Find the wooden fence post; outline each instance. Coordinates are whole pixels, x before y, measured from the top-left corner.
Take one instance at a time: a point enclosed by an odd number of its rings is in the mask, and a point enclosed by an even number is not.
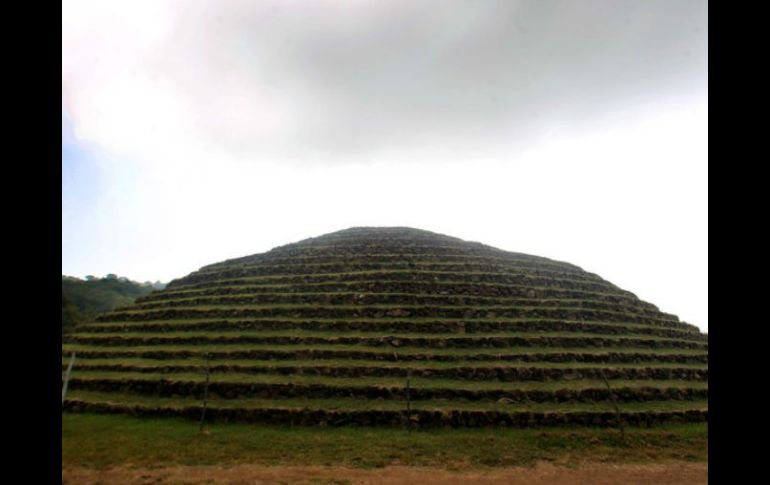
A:
[[[625,440],[624,427],[619,408],[616,398],[610,387],[609,383],[603,371],[601,371],[601,376],[606,386],[611,400],[614,406],[616,414],[616,421],[621,433],[621,437],[624,442]]]
[[[207,352],[205,355],[205,375],[206,377],[204,387],[204,391],[203,404],[201,418],[199,428],[199,432],[203,430],[204,423],[207,404],[208,390],[210,379],[209,355]]]
[[[408,434],[410,434],[412,425],[411,414],[411,406],[410,385],[411,369],[407,369],[406,391],[407,407],[407,426]]]
[[[70,376],[71,371],[74,364],[75,358],[75,352],[73,352],[66,372],[63,386],[62,391],[62,406],[63,406],[65,399],[68,386],[68,383]]]

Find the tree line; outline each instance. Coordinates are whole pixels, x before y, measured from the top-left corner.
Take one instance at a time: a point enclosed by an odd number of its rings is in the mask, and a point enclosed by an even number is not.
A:
[[[110,311],[116,308],[132,304],[137,298],[153,291],[164,288],[165,284],[158,281],[139,283],[111,273],[101,279],[90,275],[83,279],[71,276],[62,275],[62,331],[66,332],[78,324],[92,321],[97,314]]]

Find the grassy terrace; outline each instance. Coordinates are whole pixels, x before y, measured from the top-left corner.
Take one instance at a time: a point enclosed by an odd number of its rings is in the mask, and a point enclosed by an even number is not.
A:
[[[258,266],[234,267],[208,271],[200,271],[195,274],[195,279],[202,279],[222,277],[244,276],[281,275],[289,276],[300,274],[325,274],[358,271],[388,271],[411,270],[419,272],[461,272],[465,273],[488,272],[495,274],[509,274],[524,275],[535,278],[541,277],[556,278],[577,282],[596,283],[607,283],[599,277],[585,273],[557,271],[548,269],[498,264],[486,264],[447,262],[381,263],[373,262],[350,263],[342,261],[331,263],[291,264],[265,264]]]
[[[474,349],[468,348],[432,349],[399,347],[398,349],[384,349],[380,347],[374,347],[346,345],[315,345],[311,346],[290,344],[281,346],[279,350],[298,352],[315,350],[344,351],[364,351],[375,354],[400,355],[475,356],[480,354],[498,357],[508,355],[531,354],[593,354],[624,353],[652,355],[687,355],[704,356],[708,353],[703,349],[672,348],[656,349],[643,349],[623,347],[603,348],[586,348],[579,351],[568,351],[560,348],[538,347],[511,347],[495,349]],[[174,351],[184,350],[196,353],[224,351],[275,350],[276,346],[255,344],[247,345],[240,344],[170,345],[110,346],[106,347],[96,345],[65,343],[62,350],[66,353],[74,351],[91,351],[98,350],[111,352]]]
[[[477,262],[486,263],[518,265],[524,268],[551,268],[555,271],[568,272],[579,274],[587,274],[574,266],[555,263],[549,263],[522,258],[489,255],[459,254],[444,254],[438,255],[427,253],[368,253],[363,257],[347,257],[347,255],[323,254],[286,257],[274,257],[267,261],[257,261],[237,263],[221,263],[204,267],[200,270],[207,272],[228,269],[235,269],[257,267],[264,264],[298,264],[302,265],[332,263],[342,261],[349,262],[353,264],[391,262],[401,263],[406,260],[416,263],[430,263],[434,262],[455,263]]]
[[[198,272],[206,274],[230,270],[250,269],[273,266],[284,267],[293,267],[343,265],[353,266],[378,265],[405,266],[413,268],[419,265],[470,266],[492,266],[509,268],[524,271],[530,270],[575,275],[580,277],[602,279],[597,275],[580,269],[576,267],[571,268],[547,263],[543,264],[537,262],[497,260],[493,257],[485,256],[472,256],[467,259],[456,255],[446,255],[450,258],[444,261],[443,256],[429,255],[419,255],[414,259],[409,259],[407,254],[398,252],[388,255],[381,253],[377,256],[363,258],[355,254],[302,256],[304,255],[276,255],[264,260],[240,264],[201,267]]]
[[[87,331],[95,329],[124,328],[140,325],[144,326],[159,325],[176,325],[180,326],[211,323],[252,324],[280,322],[290,325],[319,323],[317,324],[336,325],[364,324],[376,331],[377,327],[392,324],[402,325],[406,323],[415,328],[433,326],[451,326],[455,328],[471,328],[475,325],[511,325],[511,326],[532,324],[570,326],[590,325],[605,328],[609,330],[621,329],[633,333],[642,330],[661,330],[661,326],[632,322],[608,322],[596,320],[580,320],[566,319],[560,320],[537,318],[464,318],[460,319],[448,318],[437,319],[433,317],[412,317],[407,320],[400,318],[384,318],[358,317],[351,319],[327,318],[301,318],[283,317],[279,318],[264,317],[247,319],[239,318],[228,318],[150,319],[138,321],[105,322],[91,323],[80,326],[79,330]],[[665,329],[677,330],[706,337],[694,328],[676,326]]]
[[[479,258],[493,260],[510,261],[533,262],[532,257],[523,257],[511,254],[493,254],[474,252],[470,252],[465,249],[461,252],[434,254],[430,252],[396,253],[392,252],[392,248],[388,248],[390,252],[367,252],[365,256],[359,258],[371,259],[382,258],[400,260],[412,258],[429,258],[447,260],[458,258],[462,260]],[[281,256],[277,254],[270,260],[275,261],[311,261],[326,258],[332,258],[336,260],[340,258],[340,254],[334,253],[330,254],[316,248],[313,253],[287,256]],[[221,267],[236,267],[258,263],[260,258],[246,257],[248,259],[226,261],[205,266],[200,269],[204,270],[215,269]],[[554,265],[568,270],[579,271],[577,267],[573,265],[551,261]],[[457,247],[447,246],[429,246],[422,249],[439,250],[447,249],[457,251]],[[535,261],[540,265],[544,262]],[[328,247],[336,249],[339,247]]]
[[[369,318],[397,317],[404,319],[408,317],[441,318],[490,318],[494,319],[527,318],[585,320],[602,320],[607,323],[614,322],[620,323],[629,321],[673,328],[688,328],[686,325],[667,317],[599,309],[575,307],[464,306],[386,305],[270,304],[260,305],[194,305],[183,307],[167,307],[145,310],[132,307],[102,315],[96,319],[100,322],[141,321],[164,319],[197,318],[261,318],[270,317],[358,319],[362,317]]]
[[[167,331],[157,332],[147,331],[95,332],[79,331],[68,336],[76,342],[79,338],[99,339],[122,338],[128,339],[157,338],[173,339],[177,337],[196,338],[241,337],[314,337],[327,339],[332,343],[335,339],[344,338],[390,338],[407,339],[422,338],[435,340],[474,339],[515,337],[529,339],[548,337],[581,338],[589,337],[612,341],[630,338],[660,342],[664,346],[665,342],[680,341],[702,342],[702,339],[685,336],[675,338],[644,335],[611,335],[589,332],[494,332],[459,335],[455,333],[442,333],[355,331],[314,331],[300,329],[249,331],[236,329],[229,331],[182,331]]]
[[[422,309],[427,307],[433,310],[449,309],[456,310],[457,306],[436,305],[392,304],[342,305],[321,305],[297,304],[293,303],[283,304],[275,304],[271,303],[262,305],[238,305],[238,310],[245,309],[284,308],[292,309],[303,308],[359,310],[366,309],[391,310],[395,308],[412,309]],[[533,311],[542,310],[583,311],[592,309],[579,306],[563,306],[551,307],[508,305],[464,305],[460,307],[465,310],[478,310],[489,311],[512,310],[529,310]],[[177,309],[191,309],[204,310],[227,309],[231,308],[231,305],[212,304],[208,305],[196,305],[189,307],[182,307]],[[602,310],[602,312],[618,314],[622,315],[635,314],[632,312],[622,312],[607,310]],[[662,320],[672,320],[669,318],[659,318]],[[124,310],[119,313],[129,313]]]
[[[513,264],[537,268],[547,267],[560,271],[589,274],[573,265],[543,260],[536,260],[503,254],[463,254],[456,251],[438,254],[430,252],[435,250],[452,249],[447,247],[422,247],[423,251],[410,253],[402,252],[370,252],[354,254],[338,253],[334,247],[331,252],[315,251],[310,254],[301,254],[285,255],[275,254],[268,258],[246,261],[224,262],[202,267],[200,271],[212,271],[221,269],[251,267],[267,264],[325,264],[337,262],[365,263],[370,262],[420,263],[485,262],[505,264]],[[387,251],[393,251],[394,247],[389,247]]]
[[[175,286],[162,292],[156,292],[141,298],[139,301],[148,301],[180,295],[228,294],[218,292],[237,291],[249,294],[256,292],[268,292],[276,294],[298,294],[307,293],[311,294],[324,293],[324,291],[307,291],[328,288],[336,291],[326,291],[332,294],[337,291],[348,292],[352,289],[360,293],[366,293],[367,288],[374,286],[379,287],[386,286],[390,283],[402,284],[421,289],[422,291],[412,291],[411,295],[452,294],[449,290],[460,289],[457,294],[476,295],[466,290],[494,292],[500,291],[523,292],[531,291],[546,294],[568,294],[601,298],[615,298],[624,300],[634,304],[651,305],[637,299],[622,291],[604,292],[585,290],[563,289],[546,286],[503,284],[492,284],[484,282],[475,282],[471,283],[464,281],[453,282],[449,281],[436,281],[432,282],[408,281],[384,282],[378,278],[370,280],[308,283],[292,284],[266,284],[255,286],[248,283],[238,283],[223,287],[202,288],[196,289]]]
[[[504,362],[474,362],[468,361],[462,364],[457,362],[387,362],[372,360],[332,360],[324,360],[321,364],[315,359],[291,360],[220,359],[208,359],[209,366],[225,365],[240,366],[287,367],[292,366],[299,367],[303,366],[312,367],[318,366],[363,367],[368,366],[385,368],[410,369],[440,369],[461,367],[486,368],[546,368],[563,369],[586,368],[618,369],[637,368],[671,368],[708,369],[708,363],[657,363],[653,365],[636,363],[604,363],[599,366],[595,363],[569,362],[514,363]],[[120,365],[154,368],[159,365],[168,366],[204,366],[207,361],[201,358],[173,359],[160,361],[152,359],[130,358],[86,358],[78,361],[77,366]],[[69,365],[70,356],[62,355],[62,366]]]
[[[364,377],[350,378],[319,376],[274,375],[229,373],[225,374],[212,374],[210,378],[212,383],[252,383],[338,386],[343,387],[374,387],[402,389],[405,385],[404,378],[376,377]],[[456,390],[529,390],[556,391],[562,389],[606,389],[602,380],[536,381],[505,382],[491,381],[468,381],[456,379],[437,379],[413,378],[410,383],[414,389],[450,388]],[[192,373],[145,373],[94,371],[86,371],[73,368],[71,378],[90,379],[135,380],[139,381],[164,379],[183,382],[205,382],[205,376],[202,372]],[[613,382],[613,389],[634,388],[671,388],[708,389],[708,383],[703,381],[685,380],[625,380]]]
[[[149,302],[144,301],[136,305],[142,308],[161,308],[169,306],[183,306],[191,304],[199,305],[204,304],[252,305],[256,303],[288,305],[305,303],[314,301],[320,303],[332,301],[336,304],[377,305],[410,305],[473,306],[483,306],[492,305],[500,307],[517,306],[525,308],[573,308],[577,307],[589,309],[622,309],[632,313],[644,315],[656,315],[660,313],[643,307],[626,304],[580,298],[540,299],[525,299],[514,297],[502,297],[451,295],[415,295],[403,293],[330,293],[263,293],[251,294],[247,293],[226,295],[171,298]]]
[[[629,295],[610,283],[600,280],[575,280],[568,278],[534,276],[513,271],[507,272],[480,272],[392,270],[359,270],[355,271],[303,274],[282,274],[235,276],[215,278],[216,274],[209,278],[183,280],[174,284],[171,289],[191,288],[202,283],[206,286],[229,286],[235,282],[253,284],[261,282],[297,282],[308,283],[312,281],[321,282],[355,281],[370,280],[398,282],[410,281],[438,281],[450,283],[502,282],[533,283],[533,286],[541,286],[561,288],[569,288],[574,287],[594,291],[600,289],[605,292],[616,292]]]
[[[578,303],[594,303],[607,304],[605,300],[592,300],[588,298],[523,298],[515,296],[500,296],[453,294],[421,294],[398,292],[373,292],[349,291],[291,292],[264,292],[257,294],[247,291],[243,291],[239,293],[230,293],[220,296],[229,298],[252,297],[305,297],[309,296],[316,297],[386,298],[419,298],[427,300],[438,299],[477,300],[483,303],[502,301],[513,304],[525,304],[531,302],[535,305],[542,303],[557,303],[561,302]],[[168,293],[162,294],[170,301],[185,301],[202,298],[210,298],[202,294],[200,297],[189,295],[189,293],[199,293],[201,290],[189,290],[188,292]],[[181,296],[172,299],[167,297],[177,295]]]
[[[259,398],[237,399],[219,399],[213,396],[206,405],[216,408],[250,409],[255,408],[320,409],[361,410],[371,409],[388,410],[405,410],[405,401],[378,399],[374,400],[349,398],[322,399],[300,398],[281,398],[265,399]],[[602,401],[591,403],[547,403],[525,402],[471,401],[461,399],[445,400],[434,400],[414,401],[412,409],[443,410],[449,409],[514,412],[515,411],[548,412],[614,411],[614,406],[611,401]],[[112,393],[75,390],[68,394],[68,399],[89,402],[103,402],[153,407],[175,407],[202,406],[201,396],[179,397],[168,397],[146,396],[124,393]],[[694,409],[708,409],[708,400],[692,400],[690,401],[663,401],[629,402],[621,404],[623,411],[631,412],[644,411],[684,411]]]
[[[533,276],[512,271],[508,272],[458,271],[416,271],[404,269],[384,270],[370,269],[368,270],[342,271],[308,274],[284,274],[252,275],[241,277],[226,277],[205,279],[206,283],[215,285],[233,280],[255,282],[284,280],[289,282],[301,279],[309,282],[313,280],[321,280],[317,282],[356,281],[371,279],[379,281],[438,281],[450,283],[470,283],[503,280],[510,280],[542,283],[542,286],[553,287],[561,283],[584,284],[591,288],[601,288],[605,291],[625,293],[612,284],[602,280],[597,281],[577,280],[566,278]],[[176,290],[191,285],[190,281],[184,279],[174,283],[171,289]]]
[[[706,382],[708,378],[708,370],[704,368],[643,366],[631,367],[579,366],[565,367],[523,366],[457,366],[453,367],[381,366],[372,363],[365,365],[326,365],[306,361],[300,365],[278,364],[237,364],[221,362],[211,363],[209,368],[212,375],[233,375],[332,376],[336,378],[357,378],[380,376],[404,380],[410,370],[413,378],[456,380],[467,382],[556,382],[568,379],[597,379],[602,377],[615,382],[631,379],[652,381],[662,379]],[[200,365],[144,362],[138,365],[118,362],[99,364],[85,361],[78,364],[78,372],[142,373],[146,375],[167,374],[179,375],[203,372],[204,367]],[[67,364],[62,363],[62,370],[67,369]]]
[[[265,254],[209,265],[126,307],[104,315],[63,338],[62,371],[69,364],[71,352],[77,352],[66,410],[78,413],[124,413],[149,416],[198,418],[206,380],[205,365],[210,367],[209,407],[214,421],[231,420],[277,424],[381,425],[400,426],[408,369],[413,407],[421,426],[613,426],[615,396],[628,423],[651,425],[676,422],[700,422],[708,419],[708,338],[694,327],[598,277],[566,263],[508,253],[425,232],[402,229],[357,229],[278,248]],[[98,422],[130,427],[141,436],[142,425],[133,422],[64,414],[76,433]],[[682,439],[702,440],[699,428],[682,427]],[[270,437],[279,441],[289,428],[279,427]],[[235,441],[242,428],[232,428]]]
[[[708,339],[701,334],[681,330],[653,328],[633,328],[626,332],[626,327],[614,328],[610,326],[577,324],[572,331],[570,325],[553,327],[539,324],[503,324],[498,328],[496,324],[490,329],[478,328],[473,324],[458,326],[444,323],[416,324],[400,322],[368,325],[363,322],[348,323],[344,322],[321,323],[317,322],[293,322],[269,320],[265,321],[214,321],[167,323],[163,322],[149,323],[94,325],[85,326],[67,336],[66,342],[73,337],[85,337],[151,334],[191,335],[197,332],[211,332],[216,334],[249,333],[257,333],[264,335],[277,332],[283,335],[299,336],[304,334],[298,332],[343,332],[363,336],[448,336],[470,338],[483,337],[490,334],[545,336],[568,335],[583,333],[587,336],[599,338],[609,336],[633,338],[669,339],[708,343]]]
[[[663,378],[678,379],[707,380],[707,366],[655,365],[638,365],[612,366],[592,364],[573,365],[561,363],[549,365],[508,365],[504,364],[490,365],[419,365],[413,363],[409,365],[381,365],[375,361],[352,361],[348,363],[337,361],[319,363],[313,360],[295,361],[277,361],[214,360],[209,362],[210,371],[215,374],[232,374],[331,375],[343,377],[380,376],[405,377],[408,369],[417,377],[437,378],[465,380],[511,381],[516,382],[557,380],[568,376],[572,379],[604,376],[612,380],[632,378],[641,379],[659,379]],[[177,360],[167,361],[132,359],[99,359],[78,362],[77,371],[84,372],[198,373],[205,368],[202,363]],[[69,364],[62,359],[62,371]]]
[[[428,257],[419,256],[413,259],[408,258],[404,253],[398,252],[389,258],[369,258],[368,255],[363,257],[352,254],[343,254],[326,256],[327,261],[320,261],[316,255],[313,260],[299,256],[293,256],[281,258],[280,256],[261,261],[210,269],[201,268],[202,271],[213,271],[217,270],[261,267],[267,265],[297,265],[295,266],[342,264],[357,265],[378,264],[395,266],[400,265],[412,267],[433,265],[440,266],[485,267],[490,266],[512,268],[522,270],[545,271],[553,273],[566,273],[588,278],[599,278],[596,274],[574,267],[568,267],[548,262],[498,258],[488,255],[484,256],[468,257],[446,254],[447,260],[442,254],[439,258],[429,254]]]
[[[441,354],[430,350],[451,350],[466,351],[465,355],[478,354],[494,355],[502,359],[518,348],[557,348],[574,354],[583,349],[600,349],[610,353],[616,348],[625,348],[646,343],[648,348],[660,349],[707,351],[707,345],[696,342],[689,342],[628,339],[619,339],[615,341],[587,337],[578,339],[551,337],[524,339],[510,338],[507,343],[496,339],[474,340],[457,338],[451,339],[396,339],[392,340],[376,338],[367,339],[336,337],[332,338],[310,337],[253,337],[236,335],[232,337],[205,337],[184,339],[180,337],[156,338],[95,338],[69,339],[64,350],[73,349],[70,345],[89,345],[88,350],[96,350],[100,347],[111,352],[119,348],[135,351],[142,349],[149,351],[195,349],[202,351],[232,351],[236,348],[280,352],[295,351],[302,348],[314,351],[336,350],[351,354],[378,352],[393,355],[406,355],[415,354],[440,356],[447,355],[460,355],[459,353]]]

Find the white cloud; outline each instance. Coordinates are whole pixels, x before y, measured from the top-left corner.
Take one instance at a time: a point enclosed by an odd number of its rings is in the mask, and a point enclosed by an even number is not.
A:
[[[454,8],[416,2],[142,2],[107,8],[104,2],[65,2],[63,6],[63,107],[73,118],[76,136],[107,151],[97,162],[105,173],[103,194],[89,217],[91,230],[65,236],[63,273],[122,274],[138,280],[171,279],[223,259],[264,251],[271,247],[355,225],[407,225],[575,263],[707,330],[707,145],[706,14],[698,2],[593,2],[603,8],[586,8],[585,2],[543,2],[463,3]],[[73,224],[63,218],[64,231]]]
[[[468,156],[484,147],[525,146],[559,124],[572,131],[590,130],[599,117],[617,118],[625,109],[657,99],[705,89],[707,68],[706,9],[703,2],[618,1],[453,3],[451,9],[444,0],[428,2],[254,2],[148,1],[107,7],[105,2],[65,2],[63,21],[63,90],[80,136],[115,150],[131,151],[134,160],[168,164],[201,152],[216,158],[230,154],[256,163],[273,158],[286,163],[358,163],[362,157],[396,148],[405,153],[428,146],[439,152]]]

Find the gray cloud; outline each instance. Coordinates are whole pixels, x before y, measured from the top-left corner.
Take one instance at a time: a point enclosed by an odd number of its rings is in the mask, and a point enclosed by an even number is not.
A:
[[[177,19],[176,29],[146,65],[186,99],[194,115],[198,136],[207,143],[253,159],[268,156],[345,159],[392,148],[435,146],[461,150],[482,150],[490,146],[517,146],[546,133],[554,126],[571,126],[578,130],[590,129],[593,124],[619,122],[625,110],[651,102],[707,92],[707,1],[623,0],[453,2],[443,1],[373,2],[365,5],[335,4],[324,2],[204,2],[187,4]],[[272,128],[264,131],[255,120],[266,120]]]

